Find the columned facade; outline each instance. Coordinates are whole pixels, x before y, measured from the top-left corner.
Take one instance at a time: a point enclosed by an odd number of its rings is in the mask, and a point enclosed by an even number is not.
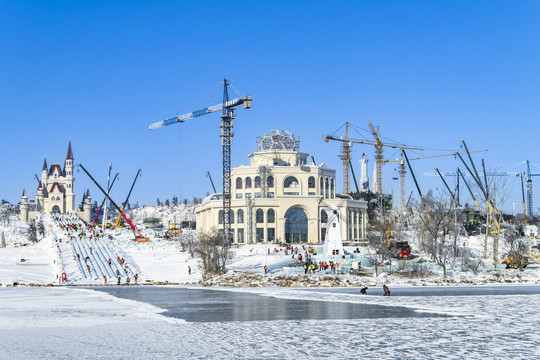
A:
[[[299,151],[299,141],[295,136],[283,131],[274,131],[266,134],[259,139],[257,152],[250,154],[250,166],[241,166],[231,170],[232,188],[231,213],[230,217],[233,242],[246,244],[255,243],[319,243],[323,241],[326,227],[324,209],[331,205],[336,205],[346,221],[341,222],[343,241],[354,241],[366,239],[365,229],[367,205],[365,201],[353,200],[349,197],[336,194],[335,170],[308,162],[309,154]],[[214,194],[206,199],[196,209],[198,233],[222,230],[223,222],[222,194]]]

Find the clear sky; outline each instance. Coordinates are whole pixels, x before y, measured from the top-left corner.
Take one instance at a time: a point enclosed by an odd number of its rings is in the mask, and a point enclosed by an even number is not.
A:
[[[163,1],[0,1],[0,84],[1,156],[0,197],[18,203],[24,185],[32,199],[37,184],[32,175],[40,172],[44,160],[63,163],[71,139],[76,163],[83,162],[100,181],[105,181],[109,161],[121,177],[112,195],[122,202],[139,167],[143,174],[132,196],[132,201],[149,204],[159,198],[204,196],[212,188],[204,173],[209,170],[220,189],[222,160],[218,113],[149,132],[148,124],[221,102],[220,81],[226,76],[241,93],[253,95],[253,109],[238,110],[232,152],[232,167],[249,163],[248,154],[256,150],[256,137],[270,130],[283,129],[301,137],[301,149],[337,171],[338,192],[341,188],[340,143],[323,143],[322,135],[332,133],[347,121],[368,130],[368,121],[379,127],[383,138],[431,149],[426,154],[458,149],[463,138],[471,149],[488,148],[490,152],[473,155],[479,163],[483,156],[489,169],[525,171],[524,159],[540,165],[538,148],[540,101],[540,1]],[[444,187],[438,178],[421,176],[436,166],[451,173],[459,163],[452,158],[418,160],[413,163],[423,191]],[[399,182],[392,179],[396,165],[385,165],[384,190],[399,196]],[[87,186],[95,199],[99,190],[80,171],[76,179],[77,203]],[[521,190],[516,178],[508,178],[507,187],[513,189],[510,198],[520,208]],[[353,145],[354,160],[365,152],[373,165],[373,146]],[[536,186],[535,209],[540,205],[540,186]],[[396,151],[386,150],[385,158],[397,157]],[[408,192],[415,185],[407,177]]]

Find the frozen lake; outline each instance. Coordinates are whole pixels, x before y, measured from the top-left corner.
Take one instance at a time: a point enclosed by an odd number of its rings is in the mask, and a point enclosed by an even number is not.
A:
[[[101,287],[94,290],[102,291],[120,298],[145,302],[167,310],[163,315],[177,318],[192,322],[248,321],[299,320],[333,320],[373,318],[447,316],[436,313],[418,312],[406,307],[365,304],[358,304],[346,302],[334,302],[315,300],[291,299],[283,299],[251,293],[234,291],[193,288],[149,287]],[[353,290],[358,293],[359,289]]]
[[[368,289],[369,296],[360,295],[357,289],[234,288],[222,289],[159,287],[131,287],[90,289],[74,288],[0,288],[0,359],[160,359],[167,358],[190,359],[295,359],[300,358],[353,359],[363,358],[382,359],[527,359],[540,357],[540,317],[538,313],[540,298],[538,286],[492,286],[428,288],[416,287],[391,288],[393,297],[382,297],[379,289]]]

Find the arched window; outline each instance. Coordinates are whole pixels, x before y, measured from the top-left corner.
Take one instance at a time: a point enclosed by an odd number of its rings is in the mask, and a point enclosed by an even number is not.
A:
[[[229,222],[230,224],[234,224],[234,210],[231,209],[229,212]]]
[[[260,188],[261,186],[261,180],[259,176],[256,176],[254,179],[254,187],[256,188]]]
[[[274,177],[272,176],[268,176],[267,179],[267,187],[269,188],[273,188],[274,186]]]
[[[238,224],[243,224],[244,222],[244,213],[242,209],[239,209],[237,213],[237,218]]]
[[[324,181],[322,177],[320,179],[320,195],[323,195],[324,185]]]
[[[267,212],[267,222],[270,223],[274,223],[275,221],[275,211],[273,209],[269,209]]]
[[[315,178],[312,176],[311,175],[308,179],[308,188],[315,188],[316,184],[315,186]]]
[[[299,187],[299,183],[295,176],[288,176],[284,181],[284,188],[297,188]]]
[[[301,209],[297,208],[292,208],[286,212],[285,217],[285,241],[288,243],[296,243],[307,242],[308,236],[308,229],[307,216],[305,212]]]
[[[240,177],[236,179],[236,189],[242,189],[242,177],[241,179]]]
[[[247,189],[251,189],[252,187],[252,181],[250,177],[247,177],[245,181],[245,188]]]
[[[326,210],[322,209],[321,212],[321,217],[320,215],[321,223],[327,223],[328,219],[328,216]]]
[[[264,223],[264,211],[260,208],[256,210],[256,223]]]
[[[330,194],[331,198],[334,198],[334,178],[331,178],[330,183]]]
[[[218,217],[218,222],[219,224],[223,224],[224,218],[224,212],[223,210],[219,210]]]

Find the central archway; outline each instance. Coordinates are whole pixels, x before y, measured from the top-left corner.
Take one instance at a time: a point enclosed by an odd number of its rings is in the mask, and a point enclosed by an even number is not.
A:
[[[52,211],[54,213],[60,213],[60,209],[58,205],[54,205],[56,206],[53,206]]]
[[[287,211],[285,215],[285,239],[286,243],[298,243],[307,242],[308,238],[308,228],[307,215],[302,209],[298,208],[292,208]]]

